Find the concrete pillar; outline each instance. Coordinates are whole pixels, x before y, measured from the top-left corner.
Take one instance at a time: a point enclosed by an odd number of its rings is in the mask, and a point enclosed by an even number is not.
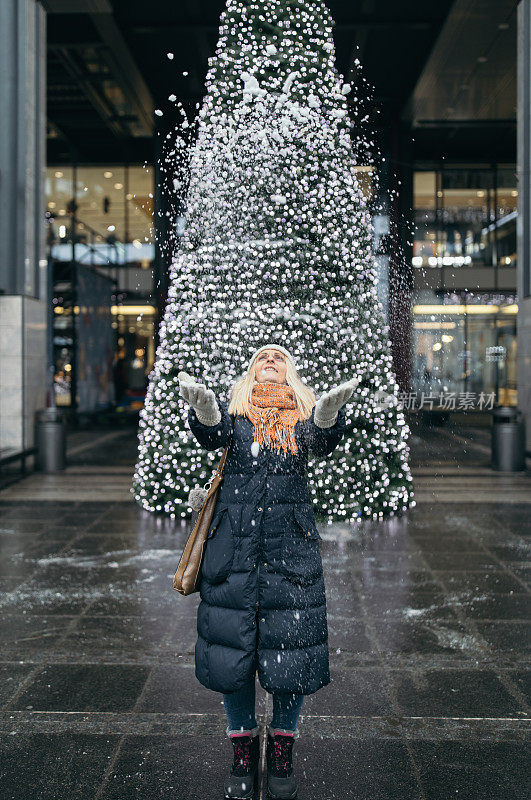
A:
[[[531,454],[531,215],[531,0],[521,0],[518,9],[518,100],[517,121],[518,197],[517,246],[518,257],[517,270],[518,311],[517,324],[517,339],[518,361],[517,365],[518,385],[517,393],[519,406],[526,419],[527,440],[526,449]]]
[[[0,107],[2,111],[0,130],[0,287],[0,452],[24,450],[33,446],[34,411],[43,406],[46,377],[46,280],[44,203],[45,151],[45,82],[46,68],[45,11],[36,0],[2,0],[0,35]]]

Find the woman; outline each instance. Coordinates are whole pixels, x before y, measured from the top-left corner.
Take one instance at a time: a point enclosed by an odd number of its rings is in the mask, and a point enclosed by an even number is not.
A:
[[[267,787],[270,798],[295,798],[298,789],[292,765],[292,749],[303,698],[330,683],[325,591],[318,535],[306,478],[308,450],[321,459],[332,453],[345,431],[345,412],[341,409],[358,383],[356,378],[333,389],[316,401],[313,391],[301,381],[289,352],[278,344],[266,344],[253,354],[245,374],[234,384],[229,405],[217,401],[213,392],[184,372],[179,373],[181,395],[191,406],[188,415],[189,426],[199,443],[209,451],[223,447],[230,441],[221,486],[203,555],[197,623],[198,637],[195,649],[196,677],[206,687],[222,693],[228,724],[226,729],[234,748],[234,761],[225,782],[225,798],[251,798],[258,771],[259,731],[255,715],[255,671],[262,687],[273,695],[273,717],[267,733]]]

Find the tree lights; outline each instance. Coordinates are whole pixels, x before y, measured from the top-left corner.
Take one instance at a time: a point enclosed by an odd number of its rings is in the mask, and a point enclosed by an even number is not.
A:
[[[351,88],[335,71],[332,20],[321,0],[228,0],[221,22],[219,43],[207,76],[207,94],[197,119],[197,136],[186,162],[183,141],[178,135],[166,165],[174,201],[185,208],[186,226],[172,263],[169,296],[160,332],[160,341],[140,422],[139,453],[133,488],[135,499],[146,509],[179,517],[188,516],[187,496],[192,486],[206,482],[220,454],[199,450],[186,425],[187,407],[178,392],[178,373],[182,370],[204,380],[220,399],[228,400],[230,389],[254,350],[266,341],[279,341],[295,354],[302,376],[319,394],[357,375],[361,382],[345,407],[348,430],[342,443],[327,460],[310,462],[308,477],[317,515],[336,519],[399,513],[414,503],[408,461],[407,429],[392,369],[387,327],[377,295],[377,277],[372,248],[372,221],[356,172],[356,148],[352,146],[347,101]]]

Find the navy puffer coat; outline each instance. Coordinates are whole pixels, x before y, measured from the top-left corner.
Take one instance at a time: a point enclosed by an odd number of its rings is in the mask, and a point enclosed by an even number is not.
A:
[[[253,423],[245,416],[228,414],[226,403],[217,400],[222,416],[217,426],[206,426],[199,422],[193,408],[189,409],[188,424],[199,443],[208,450],[223,448],[231,440],[225,464],[224,475],[204,551],[201,573],[195,654],[195,673],[200,683],[214,691],[229,693],[242,687],[258,671],[260,685],[269,692],[313,693],[330,682],[325,590],[318,533],[306,479],[308,449],[317,457],[325,457],[335,449],[345,431],[345,412],[340,408],[335,425],[324,430],[315,425],[313,417],[296,423],[295,434],[298,451],[292,455],[262,445],[255,459],[251,450],[254,437]]]

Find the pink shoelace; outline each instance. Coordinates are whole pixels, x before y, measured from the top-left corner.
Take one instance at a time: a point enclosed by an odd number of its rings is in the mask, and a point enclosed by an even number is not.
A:
[[[272,755],[272,766],[275,771],[286,776],[291,772],[291,755],[294,739],[294,735],[284,734],[276,734],[273,740]]]
[[[251,736],[245,734],[241,735],[236,734],[230,736],[234,747],[234,757],[233,764],[231,768],[231,774],[234,774],[235,770],[242,768],[246,772],[250,772],[251,754],[251,748],[252,740]]]

